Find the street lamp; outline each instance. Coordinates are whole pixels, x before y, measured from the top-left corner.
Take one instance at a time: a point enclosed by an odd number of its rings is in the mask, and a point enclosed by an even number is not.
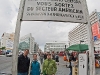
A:
[[[83,42],[85,41],[81,40],[80,40],[80,45],[82,41]]]

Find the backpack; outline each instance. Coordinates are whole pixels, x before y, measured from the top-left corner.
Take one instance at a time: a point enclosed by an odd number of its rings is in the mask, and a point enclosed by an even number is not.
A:
[[[65,55],[63,58],[64,61],[67,61],[67,57]]]

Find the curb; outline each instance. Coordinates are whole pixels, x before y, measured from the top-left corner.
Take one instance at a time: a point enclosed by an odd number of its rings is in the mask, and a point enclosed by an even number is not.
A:
[[[0,57],[6,56],[4,55],[0,55]]]
[[[0,73],[0,75],[11,75],[13,74],[2,73],[4,72]]]

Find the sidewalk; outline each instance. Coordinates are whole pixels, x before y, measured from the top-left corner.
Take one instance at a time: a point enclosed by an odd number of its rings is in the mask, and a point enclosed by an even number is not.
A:
[[[60,57],[60,65],[57,66],[58,68],[56,75],[69,75],[70,70],[68,69],[70,68],[66,68],[65,64],[66,66],[67,62],[63,61],[63,57]],[[95,73],[96,71],[95,75],[100,75],[100,68],[96,68],[96,70]]]
[[[59,60],[59,65],[57,65],[57,71],[56,75],[69,75],[70,71],[68,67],[67,69],[65,65],[67,64],[65,63],[67,62],[63,61],[63,57],[60,57]]]

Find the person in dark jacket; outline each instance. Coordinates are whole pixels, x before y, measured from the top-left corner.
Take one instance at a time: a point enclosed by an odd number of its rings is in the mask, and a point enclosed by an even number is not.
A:
[[[72,62],[71,64],[72,60],[72,56],[70,56],[69,59],[69,63],[70,67],[69,65],[70,71],[69,75],[72,75]]]
[[[33,57],[33,61],[31,63],[31,68],[30,75],[40,75],[41,70],[40,69],[40,64],[37,59],[37,54],[34,54]]]
[[[48,59],[47,58],[47,54],[45,52],[44,54],[44,60]]]
[[[28,75],[29,67],[30,63],[30,59],[27,55],[29,54],[29,50],[27,49],[23,51],[25,52],[19,56],[18,59],[18,67],[17,65],[18,71],[18,75]]]
[[[55,56],[55,60],[58,66],[59,64],[59,55],[57,51],[57,54]]]

